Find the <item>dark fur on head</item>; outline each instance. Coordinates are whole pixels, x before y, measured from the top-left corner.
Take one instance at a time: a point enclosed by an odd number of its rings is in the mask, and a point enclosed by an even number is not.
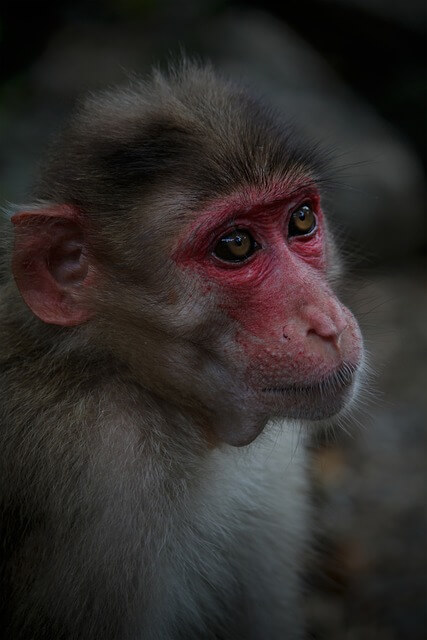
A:
[[[204,200],[232,191],[236,186],[264,184],[267,176],[283,177],[302,168],[315,180],[324,176],[325,156],[313,144],[307,145],[291,126],[287,125],[272,110],[250,96],[246,90],[219,77],[209,67],[183,62],[179,67],[171,70],[166,76],[157,71],[149,82],[137,81],[119,90],[107,91],[89,98],[78,107],[64,133],[53,146],[35,194],[36,199],[74,204],[90,215],[118,217],[120,211],[134,205],[136,200],[149,194],[163,184],[168,188],[181,189],[191,196],[197,209]]]

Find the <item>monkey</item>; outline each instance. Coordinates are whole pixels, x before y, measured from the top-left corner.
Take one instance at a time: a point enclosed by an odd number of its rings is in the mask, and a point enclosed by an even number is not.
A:
[[[82,99],[49,149],[28,205],[14,206],[2,220],[2,275],[0,294],[0,389],[1,637],[10,640],[192,640],[298,639],[305,635],[300,593],[303,561],[311,542],[305,438],[322,421],[349,409],[357,395],[363,369],[364,347],[357,321],[335,294],[335,274],[340,260],[322,207],[330,169],[322,149],[308,143],[282,118],[249,91],[203,64],[185,61],[170,69]]]

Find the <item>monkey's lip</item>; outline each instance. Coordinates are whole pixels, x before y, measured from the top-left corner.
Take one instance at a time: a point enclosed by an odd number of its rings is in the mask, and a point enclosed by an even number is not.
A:
[[[309,384],[294,383],[290,385],[276,386],[270,386],[262,388],[263,397],[273,402],[279,413],[292,418],[305,418],[317,420],[333,415],[342,409],[351,393],[358,367],[350,363],[345,363],[331,373]]]
[[[307,385],[295,383],[278,387],[273,386],[264,388],[261,390],[265,393],[285,393],[292,392],[311,393],[319,391],[325,391],[329,387],[333,387],[337,390],[344,387],[349,386],[353,383],[355,374],[358,368],[356,365],[349,363],[345,363],[338,368],[338,369],[314,382]]]

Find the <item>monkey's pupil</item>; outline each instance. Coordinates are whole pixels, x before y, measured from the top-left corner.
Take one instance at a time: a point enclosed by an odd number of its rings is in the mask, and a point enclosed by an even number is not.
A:
[[[214,255],[223,260],[231,262],[238,262],[246,260],[254,252],[257,247],[256,242],[248,231],[242,230],[236,230],[220,239],[214,250]]]

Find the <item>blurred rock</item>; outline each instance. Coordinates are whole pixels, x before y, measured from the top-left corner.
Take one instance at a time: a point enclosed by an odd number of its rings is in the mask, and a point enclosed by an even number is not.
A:
[[[42,95],[47,94],[52,100],[64,98],[74,100],[79,96],[93,90],[125,82],[132,73],[137,72],[142,73],[147,72],[149,67],[147,63],[156,51],[152,35],[141,31],[136,25],[120,25],[83,22],[67,26],[56,34],[49,43],[43,55],[36,61],[31,70],[30,76],[32,84]]]
[[[395,0],[391,2],[388,0],[329,0],[339,5],[355,6],[362,9],[369,13],[375,13],[388,19],[392,19],[408,25],[413,28],[420,30],[425,29],[426,7],[424,0]]]

